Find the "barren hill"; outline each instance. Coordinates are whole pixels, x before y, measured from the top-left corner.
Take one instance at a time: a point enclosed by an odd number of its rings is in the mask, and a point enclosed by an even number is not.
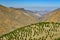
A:
[[[22,9],[17,10],[19,9],[10,8],[0,5],[0,34],[3,34],[11,31],[17,28],[21,28],[19,27],[27,25],[30,24],[35,23],[39,20],[37,19],[28,13],[24,11],[26,10]]]
[[[60,22],[60,8],[57,9],[47,14],[43,17],[42,16],[43,21],[50,22]]]

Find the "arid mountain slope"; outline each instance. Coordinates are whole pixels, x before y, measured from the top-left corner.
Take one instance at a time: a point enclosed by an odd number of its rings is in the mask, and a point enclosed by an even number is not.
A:
[[[8,8],[1,5],[0,6],[0,34],[5,34],[3,33],[9,32],[17,28],[20,28],[22,26],[34,23],[38,21],[38,19],[37,19],[31,15],[24,11],[24,9],[19,9],[19,10],[12,8]]]
[[[42,16],[43,21],[52,22],[60,22],[60,9],[57,9],[47,14],[43,17]]]

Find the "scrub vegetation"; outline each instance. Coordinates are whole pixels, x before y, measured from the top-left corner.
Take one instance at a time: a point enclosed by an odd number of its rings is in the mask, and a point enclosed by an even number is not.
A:
[[[9,33],[5,34],[1,36],[0,35],[0,40],[59,40],[60,38],[59,39],[60,35],[60,23],[48,22],[39,22],[39,23],[28,25],[17,29]]]

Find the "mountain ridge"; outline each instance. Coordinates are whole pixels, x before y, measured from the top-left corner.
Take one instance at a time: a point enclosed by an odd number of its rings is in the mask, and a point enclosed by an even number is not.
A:
[[[24,27],[19,28],[9,33],[5,34],[1,36],[0,35],[0,40],[3,40],[1,39],[6,40],[53,40],[60,39],[60,23],[52,22],[40,22],[38,23],[33,24],[29,25],[28,25]],[[58,30],[59,30],[59,31],[58,32]]]
[[[17,10],[19,9],[9,8],[8,8],[4,6],[3,7],[1,6],[3,8],[0,8],[0,35],[11,31],[17,28],[20,28],[20,26],[24,26],[29,24],[34,23],[38,21],[38,19],[37,19],[31,15],[25,12],[25,11],[21,9]]]
[[[44,16],[43,17],[43,21],[50,22],[60,22],[60,8],[59,8],[55,10],[51,12],[50,12]]]

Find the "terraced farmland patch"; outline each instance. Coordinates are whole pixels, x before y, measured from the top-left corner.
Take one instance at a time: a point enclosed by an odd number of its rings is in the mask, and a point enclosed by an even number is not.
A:
[[[60,36],[60,23],[48,22],[41,22],[39,23],[33,24],[25,26],[21,28],[19,28],[11,32],[4,35],[0,36],[0,40],[59,40]]]

